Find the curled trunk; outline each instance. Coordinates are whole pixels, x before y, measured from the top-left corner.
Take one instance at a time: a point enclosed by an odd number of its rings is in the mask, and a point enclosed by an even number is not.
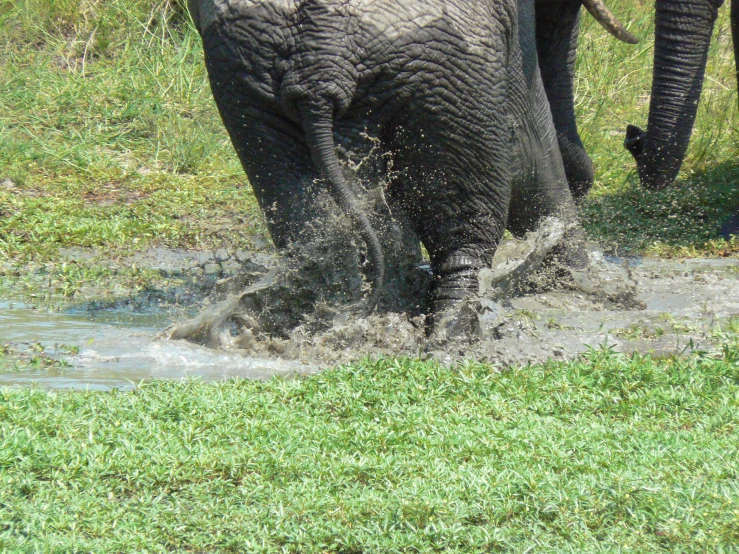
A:
[[[648,125],[646,132],[631,124],[627,129],[625,146],[636,159],[641,183],[649,189],[661,189],[673,182],[679,171],[686,153],[695,120],[703,82],[709,45],[718,7],[715,0],[657,0],[655,20],[655,48],[653,78]]]

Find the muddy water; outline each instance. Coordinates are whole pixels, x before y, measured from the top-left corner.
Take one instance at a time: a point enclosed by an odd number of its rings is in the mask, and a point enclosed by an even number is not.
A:
[[[683,354],[696,349],[711,351],[719,349],[714,332],[729,320],[739,317],[739,259],[654,260],[650,259],[610,260],[605,265],[627,267],[637,285],[638,299],[644,303],[644,309],[613,309],[603,306],[597,298],[579,294],[547,293],[515,298],[510,301],[511,317],[501,328],[499,340],[489,343],[481,356],[512,363],[527,361],[543,361],[551,357],[568,359],[588,349],[607,345],[620,352],[639,352],[660,355]]]
[[[193,376],[213,381],[236,376],[260,379],[272,376],[313,372],[331,362],[355,360],[366,353],[422,355],[448,362],[470,357],[500,365],[572,358],[589,348],[606,344],[620,352],[649,352],[659,355],[680,354],[696,348],[709,350],[716,347],[709,332],[727,319],[739,317],[739,260],[689,260],[683,261],[610,259],[606,263],[614,268],[628,266],[645,309],[613,309],[596,297],[574,292],[556,292],[528,295],[501,302],[499,315],[488,334],[477,343],[443,350],[415,345],[407,353],[401,348],[371,348],[364,352],[348,349],[322,361],[291,356],[269,359],[251,356],[241,352],[205,348],[183,340],[160,340],[157,335],[181,315],[165,309],[93,308],[88,305],[69,305],[54,311],[14,301],[0,300],[0,346],[7,345],[9,351],[0,362],[0,386],[33,384],[45,388],[129,389],[144,378],[166,379]],[[36,357],[38,367],[27,364]],[[26,363],[13,364],[13,358]]]
[[[149,310],[137,313],[126,310],[103,310],[96,312],[71,306],[58,310],[43,309],[19,302],[0,301],[0,345],[7,345],[10,350],[3,365],[0,361],[0,386],[35,384],[43,388],[68,388],[106,390],[113,388],[130,389],[143,379],[174,379],[186,377],[199,377],[205,380],[218,380],[237,376],[258,379],[309,372],[311,368],[292,362],[253,358],[238,354],[214,351],[183,341],[157,340],[157,334],[173,320],[173,314],[165,311]]]

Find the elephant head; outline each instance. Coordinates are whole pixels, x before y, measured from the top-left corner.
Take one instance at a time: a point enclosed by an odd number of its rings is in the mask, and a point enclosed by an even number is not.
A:
[[[647,132],[633,125],[628,126],[624,145],[636,159],[640,180],[643,186],[655,190],[663,189],[674,181],[685,157],[696,115],[702,87],[711,35],[717,15],[717,10],[724,0],[656,0],[655,43],[653,79]],[[734,36],[735,54],[738,42],[737,23],[739,16],[739,0],[732,0],[732,32]]]

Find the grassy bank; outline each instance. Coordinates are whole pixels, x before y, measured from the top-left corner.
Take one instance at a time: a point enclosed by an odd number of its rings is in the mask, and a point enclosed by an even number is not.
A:
[[[266,382],[240,381],[210,386],[195,382],[154,382],[128,394],[46,392],[30,389],[0,391],[0,547],[5,551],[84,552],[132,551],[243,552],[455,552],[506,551],[735,552],[739,541],[739,351],[734,343],[721,356],[660,360],[594,352],[577,362],[517,368],[500,373],[485,365],[467,364],[451,371],[427,362],[400,360],[368,362],[306,379]]]
[[[188,27],[185,16],[175,2],[139,1],[90,2],[29,0],[3,3],[0,31],[0,182],[0,213],[0,256],[16,261],[53,259],[59,246],[97,246],[112,250],[136,250],[151,244],[201,248],[222,245],[223,241],[244,242],[249,236],[263,231],[259,214],[211,99],[203,64],[199,37]]]
[[[208,248],[225,244],[248,248],[253,237],[264,234],[263,222],[212,101],[203,65],[201,44],[178,0],[57,0],[0,1],[0,197],[0,257],[15,266],[31,260],[54,261],[60,246],[98,247],[113,255],[158,244],[187,248]],[[585,16],[578,67],[577,110],[583,139],[595,163],[598,183],[581,211],[590,235],[615,251],[661,255],[731,255],[738,248],[716,240],[719,225],[739,204],[739,167],[736,163],[739,126],[727,10],[722,10],[710,54],[707,80],[694,137],[680,183],[670,192],[649,193],[638,189],[632,158],[621,146],[626,123],[645,124],[651,71],[653,4],[628,0],[613,8],[643,42],[635,47],[618,43]]]

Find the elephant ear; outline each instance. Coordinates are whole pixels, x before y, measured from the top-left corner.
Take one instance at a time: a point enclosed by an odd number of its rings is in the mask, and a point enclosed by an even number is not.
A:
[[[637,126],[629,124],[626,130],[626,136],[624,142],[624,146],[638,162],[640,159],[644,149],[644,144],[646,137],[646,132]]]

